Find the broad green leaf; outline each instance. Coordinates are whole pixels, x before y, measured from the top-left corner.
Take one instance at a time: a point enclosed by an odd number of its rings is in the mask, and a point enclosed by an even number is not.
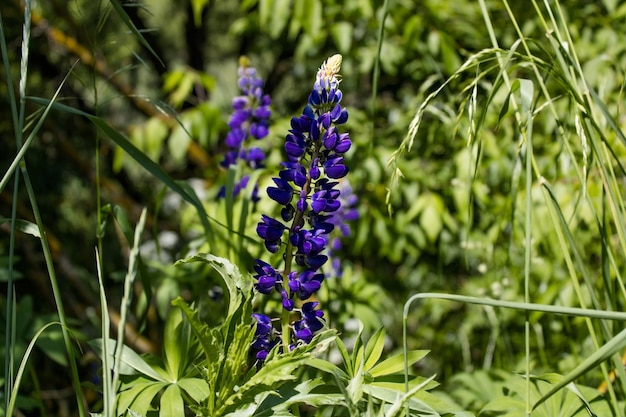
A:
[[[210,394],[210,389],[207,383],[204,379],[198,378],[183,378],[176,383],[193,399],[198,403],[206,399]]]
[[[270,18],[270,22],[269,31],[271,38],[277,39],[283,32],[283,31],[290,19],[292,6],[291,4],[291,0],[274,0],[272,6],[272,12]]]
[[[381,356],[384,349],[385,336],[385,332],[384,327],[380,327],[375,333],[369,340],[366,346],[364,356],[365,363],[363,368],[366,372],[376,365]]]
[[[157,381],[166,382],[157,371],[156,371],[149,365],[135,352],[130,348],[126,346],[122,346],[120,373],[126,375],[132,375],[138,372],[151,378]],[[114,362],[113,356],[117,342],[110,338],[107,342],[107,350],[109,353],[109,358],[111,366]],[[89,342],[89,344],[98,354],[102,355],[102,339],[96,339]]]
[[[404,369],[404,353],[399,353],[381,362],[369,370],[370,375],[375,378],[380,376],[389,375],[402,372]],[[411,366],[426,356],[430,352],[427,350],[413,350],[408,352],[408,366]]]
[[[175,384],[170,384],[166,389],[162,395],[160,400],[160,404],[159,417],[180,417],[185,415],[184,406],[184,401],[179,386]]]
[[[183,162],[191,142],[191,138],[188,132],[191,127],[186,118],[180,121],[185,127],[183,127],[179,124],[175,126],[170,134],[167,144],[170,157],[177,162]]]

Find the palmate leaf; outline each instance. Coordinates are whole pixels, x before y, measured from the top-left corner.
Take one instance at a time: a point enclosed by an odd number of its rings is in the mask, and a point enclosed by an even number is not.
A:
[[[125,412],[130,409],[141,415],[146,415],[148,411],[152,408],[152,401],[158,393],[168,385],[167,383],[159,382],[149,382],[138,386],[122,392],[118,396],[118,415]]]
[[[182,298],[179,297],[172,301],[172,305],[181,309],[187,320],[190,324],[191,328],[199,342],[205,355],[207,366],[215,365],[223,359],[222,344],[222,340],[221,335],[218,329],[210,329],[208,325],[200,320],[198,312],[190,308]]]
[[[139,378],[134,380],[130,388],[123,390],[117,394],[117,405],[118,415],[125,412],[126,410],[131,409],[141,414],[145,415],[147,411],[151,406],[152,401],[159,392],[167,386],[167,383],[163,382],[159,382],[143,378]]]
[[[181,391],[178,385],[174,384],[170,384],[167,388],[162,395],[160,400],[160,404],[159,417],[177,417],[184,416],[184,402]]]

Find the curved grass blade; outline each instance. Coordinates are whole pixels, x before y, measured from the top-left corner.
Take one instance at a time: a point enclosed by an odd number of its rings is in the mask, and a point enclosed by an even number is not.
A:
[[[212,228],[208,220],[209,218],[201,202],[191,187],[186,184],[176,181],[169,176],[163,169],[129,141],[124,135],[117,131],[101,118],[60,103],[52,103],[48,100],[36,97],[27,97],[30,101],[47,106],[51,104],[53,108],[85,117],[91,121],[94,125],[104,133],[147,171],[166,185],[173,191],[180,195],[182,198],[196,208],[208,239],[212,245],[213,236]]]
[[[12,416],[14,411],[16,401],[18,396],[18,392],[23,375],[31,353],[38,339],[45,330],[54,325],[58,325],[62,326],[61,322],[52,322],[48,323],[38,330],[29,344],[25,352],[21,363],[18,369],[15,379],[14,384],[9,400],[7,410],[7,416]]]

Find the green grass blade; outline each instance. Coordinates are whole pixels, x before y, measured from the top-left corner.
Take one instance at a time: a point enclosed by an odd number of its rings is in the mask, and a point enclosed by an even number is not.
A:
[[[64,306],[59,286],[48,240],[46,236],[34,189],[27,170],[24,165],[21,170],[34,217],[41,237],[41,241],[44,258],[57,309],[57,313],[61,324],[63,338],[70,366],[71,379],[75,392],[79,414],[80,417],[85,417],[84,403],[75,355],[72,347],[72,343],[66,320]]]
[[[170,177],[163,169],[129,141],[124,135],[117,131],[101,118],[59,103],[53,103],[52,107],[56,109],[85,117],[119,146],[140,165],[147,171],[166,185],[173,191],[180,195],[183,199],[194,206],[198,212],[199,216],[209,240],[213,240],[212,228],[208,220],[209,218],[202,203],[197,196],[191,187],[181,184]],[[41,98],[33,97],[29,97],[29,100],[42,105],[48,105],[49,101]]]
[[[102,273],[100,261],[100,255],[96,247],[96,266],[98,279],[101,314],[101,336],[102,340],[109,340],[110,320],[108,309],[108,305],[102,277]],[[105,370],[102,375],[103,417],[112,417],[116,398],[115,392],[115,388],[112,384],[111,373]],[[111,369],[109,362],[108,344],[102,342],[102,369],[106,370]]]
[[[564,376],[562,380],[553,387],[533,406],[533,410],[535,409],[558,391],[589,371],[608,359],[616,353],[622,350],[626,345],[626,328],[586,359],[573,370]]]
[[[54,106],[62,88],[76,63],[75,63],[59,85],[52,98],[48,100],[43,112],[26,140],[20,147],[18,152],[9,167],[5,172],[0,182],[0,191],[1,193],[7,184],[10,178],[16,170],[26,153],[30,145],[39,131],[52,107]]]
[[[157,60],[164,66],[163,62],[147,41],[139,31],[134,24],[120,3],[116,0],[110,0],[110,2],[116,12],[142,45],[149,51],[150,51]]]
[[[122,362],[122,358],[124,345],[124,340],[128,311],[131,306],[132,288],[137,272],[137,264],[139,252],[139,245],[144,227],[147,212],[145,208],[142,211],[135,231],[133,244],[129,256],[129,263],[127,272],[125,277],[123,294],[121,303],[120,320],[118,327],[117,343],[115,348],[114,359],[113,376],[111,385],[115,390],[119,381],[120,367]],[[103,344],[103,347],[106,343],[106,338]]]
[[[60,322],[50,322],[45,325],[36,332],[29,344],[25,352],[16,376],[14,385],[11,394],[9,398],[7,409],[7,416],[11,416],[14,415],[14,410],[16,402],[18,396],[18,392],[24,372],[32,351],[38,339],[45,330],[54,325],[60,325],[63,327]]]

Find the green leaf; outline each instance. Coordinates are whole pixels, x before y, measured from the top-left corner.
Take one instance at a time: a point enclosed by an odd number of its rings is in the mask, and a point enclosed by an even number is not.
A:
[[[183,264],[193,262],[202,262],[208,264],[220,274],[224,281],[229,292],[230,301],[229,302],[228,316],[232,316],[243,300],[243,293],[249,291],[252,287],[252,282],[250,276],[241,274],[237,266],[233,264],[227,259],[208,254],[199,254],[177,261],[175,265]]]
[[[130,348],[126,346],[122,346],[120,373],[126,375],[132,375],[138,372],[155,380],[158,381],[166,382],[157,371],[156,371],[149,365],[135,352]],[[114,362],[113,352],[115,352],[117,342],[110,338],[107,342],[107,350],[109,353],[110,358],[109,359],[112,365]],[[89,342],[89,344],[100,356],[102,353],[102,339],[96,339]]]
[[[277,39],[283,32],[283,31],[290,19],[291,13],[291,0],[274,0],[272,6],[272,10],[270,18],[270,22],[269,31],[270,35],[273,39]]]
[[[38,227],[34,224],[26,220],[16,219],[15,225],[15,229],[27,234],[29,234],[35,237],[39,238],[41,237],[39,231]],[[0,224],[7,223],[11,222],[11,218],[0,218]]]
[[[153,398],[157,395],[160,390],[164,388],[168,384],[161,382],[157,382],[150,380],[146,380],[143,378],[138,378],[129,383],[130,387],[119,392],[117,396],[117,405],[118,415],[124,412],[134,404],[135,411],[146,409],[148,409]]]
[[[337,338],[335,343],[338,350],[342,358],[345,369],[349,380],[354,374],[354,368],[349,354],[345,345],[341,339]]]
[[[384,327],[380,327],[370,339],[367,343],[365,350],[364,356],[365,362],[363,369],[366,371],[370,370],[377,363],[381,356],[384,349],[385,336],[385,332]]]
[[[170,376],[172,382],[176,381],[181,377],[184,370],[191,336],[191,332],[190,328],[187,324],[188,322],[183,320],[183,315],[180,308],[173,306],[170,311],[165,325],[164,340],[164,352],[166,368]]]
[[[364,388],[365,393],[390,404],[394,404],[401,400],[403,396],[403,393],[385,388],[369,385],[365,385]],[[411,410],[415,410],[420,417],[441,417],[438,413],[428,405],[421,400],[411,396],[407,401]]]
[[[375,378],[380,376],[389,375],[402,372],[404,369],[404,353],[400,353],[383,361],[369,370],[370,375]],[[430,352],[427,350],[413,350],[408,352],[408,366],[410,366],[417,362],[426,356]]]
[[[204,379],[198,378],[183,378],[176,383],[195,401],[199,403],[207,398],[210,394],[210,389],[207,383]]]
[[[147,413],[151,408],[152,401],[159,392],[169,384],[162,382],[155,382],[144,387],[146,388],[141,389],[138,395],[133,395],[130,393],[126,396],[130,399],[128,408],[143,416],[147,415]],[[126,391],[120,393],[120,403],[125,397]],[[118,415],[126,411],[123,409],[118,409]],[[128,400],[124,401],[128,403]]]
[[[172,305],[181,309],[192,328],[202,347],[209,365],[214,364],[222,360],[223,353],[221,344],[219,342],[219,331],[212,331],[208,326],[208,325],[200,320],[198,312],[196,310],[192,310],[182,298],[179,297],[172,301]]]
[[[175,384],[170,384],[164,392],[161,398],[160,403],[160,408],[159,417],[180,417],[185,415],[184,406],[184,401],[179,386]]]
[[[350,376],[340,368],[332,363],[326,360],[317,358],[312,358],[306,362],[306,366],[310,366],[335,376],[347,382],[350,380]]]

